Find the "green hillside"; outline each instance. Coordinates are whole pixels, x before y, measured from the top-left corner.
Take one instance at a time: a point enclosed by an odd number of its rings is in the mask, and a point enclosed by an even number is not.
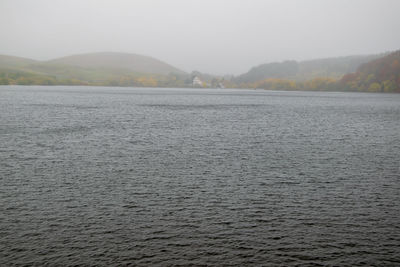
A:
[[[184,73],[184,72],[168,64],[154,58],[135,54],[107,52],[103,52],[99,53],[95,53],[75,55],[59,58],[46,62],[46,65],[52,66],[56,65],[71,66],[87,68],[103,69],[126,70],[139,73],[147,73],[167,75],[171,73]]]
[[[33,64],[37,62],[37,61],[30,59],[19,57],[3,55],[0,55],[0,69],[10,69],[19,70],[31,64]]]
[[[0,84],[60,84],[73,85],[77,84],[84,85],[102,85],[125,86],[183,86],[182,81],[186,79],[186,74],[182,71],[168,64],[153,58],[134,54],[104,52],[69,56],[48,61],[37,61],[18,57],[6,56],[0,56]]]

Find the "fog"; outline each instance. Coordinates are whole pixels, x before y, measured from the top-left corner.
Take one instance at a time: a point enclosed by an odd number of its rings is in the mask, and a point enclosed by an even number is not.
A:
[[[101,1],[97,0],[88,1],[76,0],[61,1],[49,0],[0,0],[0,54],[12,55],[44,60],[72,54],[105,51],[126,52],[152,56],[188,72],[195,70],[217,74],[239,74],[258,64],[289,59],[299,60],[360,54],[368,54],[400,49],[400,17],[398,13],[400,9],[400,1],[396,0],[303,0],[270,1],[262,0],[204,0],[200,1],[184,0]]]

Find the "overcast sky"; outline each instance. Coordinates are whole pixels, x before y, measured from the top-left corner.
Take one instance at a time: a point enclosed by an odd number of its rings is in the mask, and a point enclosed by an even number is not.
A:
[[[291,59],[299,60],[357,54],[369,54],[400,49],[400,0],[198,0],[85,0],[0,0],[0,54],[12,55],[44,60],[79,53],[107,51],[126,52],[152,56],[188,72],[195,70],[218,74],[238,74],[246,71],[253,66],[269,62]]]

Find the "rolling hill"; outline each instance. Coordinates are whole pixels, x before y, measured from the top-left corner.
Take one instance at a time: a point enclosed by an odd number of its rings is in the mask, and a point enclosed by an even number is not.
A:
[[[0,68],[3,69],[15,69],[17,70],[24,67],[37,62],[37,61],[31,59],[19,57],[14,56],[0,55]]]
[[[53,66],[54,65],[72,66],[86,68],[95,68],[119,70],[121,69],[139,73],[147,73],[167,75],[171,73],[184,73],[184,72],[166,63],[154,58],[135,54],[108,52],[102,52],[100,53],[94,53],[74,55],[55,59],[46,62],[46,64]]]
[[[27,72],[34,74],[56,76],[62,76],[65,78],[71,78],[67,76],[80,74],[84,80],[86,74],[100,72],[103,74],[108,73],[112,75],[129,73],[146,74],[167,75],[171,73],[180,74],[186,74],[183,71],[159,60],[149,57],[140,55],[125,53],[103,52],[101,53],[94,53],[75,55],[55,59],[47,61],[40,61],[19,57],[0,55],[0,69],[3,70]]]
[[[182,82],[177,82],[178,78],[186,77],[186,73],[179,69],[154,58],[140,55],[125,53],[101,52],[68,56],[47,61],[38,61],[30,59],[10,56],[0,55],[0,84],[60,84],[73,85],[77,84],[84,85],[102,85],[125,86],[176,86]]]

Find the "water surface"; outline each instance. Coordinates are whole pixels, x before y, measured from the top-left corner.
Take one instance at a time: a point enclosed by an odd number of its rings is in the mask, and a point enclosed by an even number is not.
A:
[[[252,91],[244,90],[145,89],[80,87],[31,87],[1,86],[0,92],[0,265],[143,265],[370,265],[391,266],[400,264],[400,95],[388,94]]]

